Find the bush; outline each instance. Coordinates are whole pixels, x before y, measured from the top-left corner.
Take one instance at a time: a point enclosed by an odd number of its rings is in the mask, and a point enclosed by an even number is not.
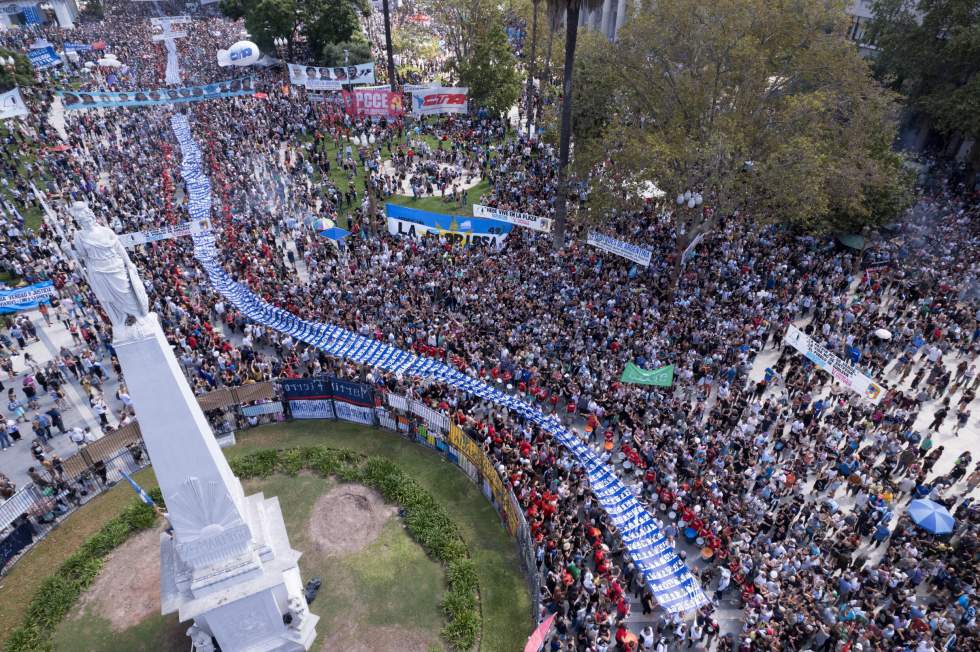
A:
[[[121,514],[108,522],[61,565],[53,575],[44,580],[31,600],[22,626],[10,633],[5,646],[6,652],[38,652],[52,649],[51,637],[60,622],[71,609],[83,591],[91,585],[102,568],[105,556],[125,541],[135,532],[152,527],[157,519],[153,509],[138,500],[134,500]]]
[[[436,499],[391,461],[383,458],[365,456],[350,450],[312,447],[257,451],[232,460],[231,468],[239,478],[261,478],[280,472],[293,476],[305,469],[327,476],[332,475],[346,482],[361,482],[379,491],[387,501],[402,506],[408,531],[430,556],[445,565],[448,588],[441,605],[450,621],[441,633],[454,649],[465,651],[472,649],[482,627],[478,596],[478,579],[466,545],[449,515]],[[82,593],[96,578],[107,554],[127,540],[134,532],[152,527],[157,519],[152,508],[136,500],[108,523],[65,561],[53,575],[45,580],[31,601],[23,625],[8,636],[5,652],[34,652],[52,650],[51,635]],[[158,505],[164,505],[158,488],[149,493]]]

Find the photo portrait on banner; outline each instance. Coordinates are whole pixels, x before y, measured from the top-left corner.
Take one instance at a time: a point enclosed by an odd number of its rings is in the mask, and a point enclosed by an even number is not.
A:
[[[344,84],[375,84],[375,72],[374,63],[370,63],[335,67],[319,67],[293,63],[287,64],[289,72],[290,83],[303,86],[310,90],[340,90]]]
[[[242,78],[199,86],[123,92],[82,92],[59,90],[54,92],[62,98],[66,110],[71,110],[141,106],[148,106],[200,101],[219,98],[255,94],[255,86],[253,78]]]

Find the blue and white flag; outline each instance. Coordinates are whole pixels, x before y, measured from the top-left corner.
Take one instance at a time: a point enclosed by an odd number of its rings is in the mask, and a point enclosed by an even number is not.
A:
[[[127,480],[142,502],[151,507],[155,507],[155,503],[146,491],[137,483],[132,479],[130,475],[123,471],[122,473],[123,477]]]
[[[397,373],[436,380],[495,403],[537,424],[566,448],[586,471],[593,493],[616,527],[645,582],[661,606],[670,613],[679,613],[700,607],[708,602],[702,589],[657,523],[635,496],[592,450],[587,447],[554,416],[547,416],[529,404],[437,360],[417,355],[333,325],[308,322],[259,298],[245,286],[229,277],[220,260],[212,231],[193,235],[195,257],[208,275],[214,289],[252,320],[316,347],[331,355]],[[202,171],[202,154],[194,139],[186,116],[178,114],[171,117],[171,125],[182,152],[181,172],[188,190],[191,219],[206,219],[211,211],[211,184]]]

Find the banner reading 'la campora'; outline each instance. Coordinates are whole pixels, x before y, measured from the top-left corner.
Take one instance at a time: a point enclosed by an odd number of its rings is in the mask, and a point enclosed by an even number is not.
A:
[[[427,115],[457,113],[467,113],[468,109],[467,100],[468,88],[442,87],[435,87],[412,92],[412,106],[414,115]]]
[[[785,336],[785,342],[791,345],[817,366],[831,374],[834,379],[875,404],[879,403],[884,396],[884,390],[879,384],[844,360],[828,350],[821,344],[792,325],[790,325]]]

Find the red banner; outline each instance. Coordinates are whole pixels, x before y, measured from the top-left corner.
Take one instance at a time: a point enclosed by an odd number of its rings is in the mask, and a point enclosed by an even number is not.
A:
[[[346,112],[353,116],[374,116],[395,117],[403,115],[402,94],[385,89],[369,89],[356,89],[352,91],[346,91],[342,93]]]

